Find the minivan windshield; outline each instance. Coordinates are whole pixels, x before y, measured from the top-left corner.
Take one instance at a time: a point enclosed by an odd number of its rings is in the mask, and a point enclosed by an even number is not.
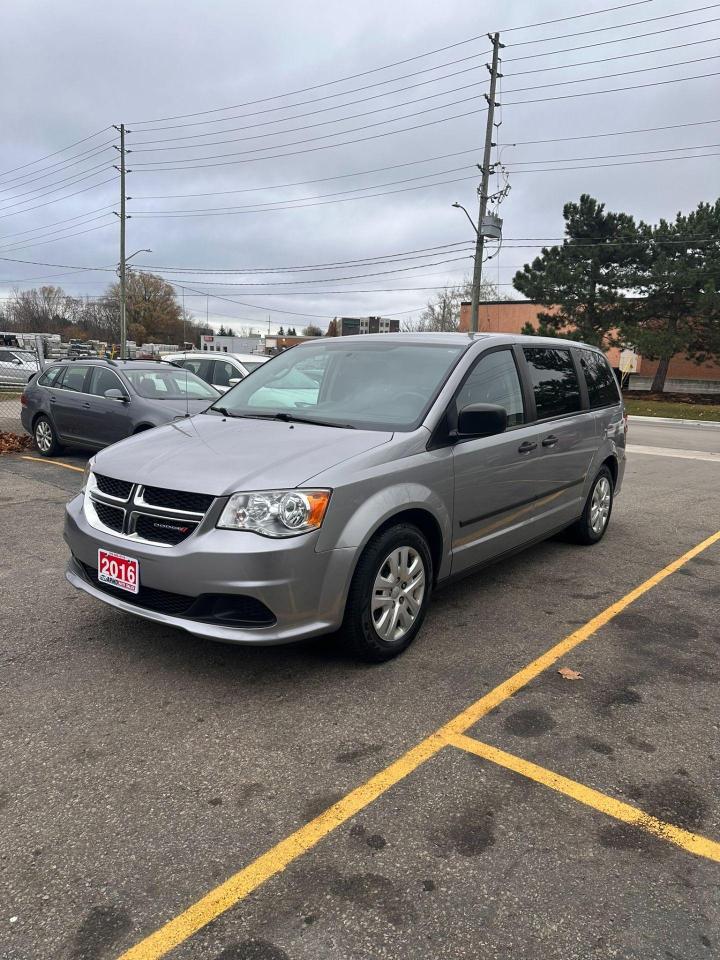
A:
[[[415,428],[421,421],[443,381],[466,347],[462,344],[403,342],[394,339],[344,342],[335,338],[290,349],[262,365],[249,377],[226,393],[214,408],[228,415],[301,420],[365,429],[405,431]]]
[[[209,402],[218,398],[218,392],[208,385],[189,370],[178,368],[163,368],[154,369],[122,370],[125,376],[139,395],[144,398],[161,400],[194,399],[203,399]]]

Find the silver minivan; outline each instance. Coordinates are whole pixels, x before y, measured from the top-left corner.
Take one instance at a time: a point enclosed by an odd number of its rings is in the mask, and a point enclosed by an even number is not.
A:
[[[275,644],[337,631],[357,655],[378,662],[402,652],[419,632],[434,588],[566,529],[580,544],[594,544],[604,536],[624,473],[626,421],[617,381],[601,350],[569,340],[497,334],[382,334],[311,340],[272,359],[198,415],[123,441],[99,453],[88,464],[81,493],[67,505],[65,537],[72,553],[66,576],[74,586],[118,609],[207,638],[235,643]]]

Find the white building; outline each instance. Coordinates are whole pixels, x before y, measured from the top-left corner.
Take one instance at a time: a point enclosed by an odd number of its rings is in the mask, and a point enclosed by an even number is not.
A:
[[[200,346],[202,351],[232,353],[263,353],[264,349],[263,338],[258,334],[247,336],[201,335]]]

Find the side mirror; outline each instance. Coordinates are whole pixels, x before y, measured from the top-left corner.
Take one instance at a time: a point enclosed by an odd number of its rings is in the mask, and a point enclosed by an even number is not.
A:
[[[232,387],[236,386],[236,385],[242,381],[242,377],[236,377],[238,378],[233,378],[229,379],[229,386]]]
[[[117,388],[113,388],[105,391],[104,396],[109,399],[116,400],[126,403],[129,402],[129,397],[121,390]]]
[[[494,404],[476,403],[465,406],[458,414],[457,434],[459,438],[492,436],[505,432],[507,425],[507,412],[505,408]]]
[[[12,365],[17,365],[21,366],[22,365],[22,361],[20,359],[14,358],[12,362],[14,364]]]

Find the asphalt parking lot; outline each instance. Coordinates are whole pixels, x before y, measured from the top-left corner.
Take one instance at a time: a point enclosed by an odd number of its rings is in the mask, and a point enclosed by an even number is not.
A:
[[[343,656],[331,638],[284,648],[253,649],[212,644],[118,613],[73,590],[63,579],[66,550],[61,534],[64,502],[78,488],[84,457],[70,453],[59,465],[20,456],[0,457],[1,593],[0,745],[0,957],[4,960],[144,960],[167,955],[178,960],[324,960],[328,958],[510,958],[517,960],[709,958],[720,954],[720,481],[720,429],[631,425],[632,454],[607,537],[593,549],[552,540],[438,593],[419,640],[400,658],[382,666],[362,666]],[[565,680],[557,669],[577,670],[583,679]]]

